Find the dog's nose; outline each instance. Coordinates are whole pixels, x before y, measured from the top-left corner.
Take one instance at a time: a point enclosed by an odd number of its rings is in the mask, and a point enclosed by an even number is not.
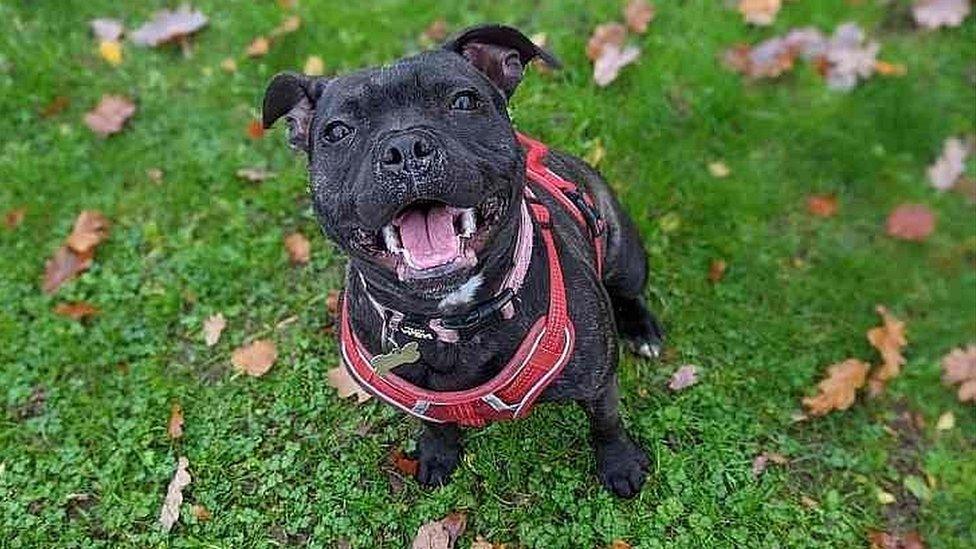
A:
[[[422,168],[426,165],[426,161],[435,153],[435,146],[429,138],[421,134],[411,132],[390,137],[383,145],[382,153],[379,164],[382,170],[392,172],[399,172],[414,168]]]

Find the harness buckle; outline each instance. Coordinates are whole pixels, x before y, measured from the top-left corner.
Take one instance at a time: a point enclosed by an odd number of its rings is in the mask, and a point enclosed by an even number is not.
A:
[[[601,236],[605,229],[605,225],[600,214],[585,198],[577,189],[572,191],[563,191],[564,194],[580,212],[583,216],[587,226],[593,238]]]

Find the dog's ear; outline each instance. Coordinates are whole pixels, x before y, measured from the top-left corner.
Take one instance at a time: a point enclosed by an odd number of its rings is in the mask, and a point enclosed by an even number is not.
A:
[[[537,57],[553,68],[558,68],[562,65],[552,54],[537,46],[527,37],[517,29],[502,25],[481,25],[466,29],[445,44],[443,48],[464,56],[469,62],[483,73],[509,98],[519,84],[530,61]]]
[[[312,77],[293,72],[284,72],[276,75],[267,87],[263,102],[263,125],[265,129],[269,128],[280,118],[284,116],[288,125],[288,143],[293,148],[307,152],[310,150],[309,129],[315,108],[315,104],[322,92],[326,79],[318,77]]]

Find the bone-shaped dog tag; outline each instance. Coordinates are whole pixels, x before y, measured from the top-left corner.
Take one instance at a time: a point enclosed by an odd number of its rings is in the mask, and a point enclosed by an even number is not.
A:
[[[386,374],[396,367],[405,364],[415,363],[420,357],[417,341],[412,341],[385,354],[376,355],[371,359],[370,364],[376,373],[382,376]]]

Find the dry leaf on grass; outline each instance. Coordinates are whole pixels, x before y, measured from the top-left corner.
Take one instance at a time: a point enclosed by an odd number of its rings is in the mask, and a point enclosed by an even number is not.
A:
[[[182,408],[179,404],[174,402],[171,406],[170,415],[167,428],[167,433],[170,439],[178,439],[182,437],[183,433],[184,416]]]
[[[227,73],[235,73],[238,69],[237,64],[234,58],[229,57],[222,60],[220,64],[220,68]]]
[[[284,238],[284,244],[289,256],[291,263],[295,265],[303,265],[308,264],[310,260],[311,246],[309,241],[301,232],[295,232],[288,235]]]
[[[201,522],[205,522],[209,521],[212,517],[211,513],[205,506],[197,504],[193,504],[190,508],[191,513],[197,521]]]
[[[755,457],[752,464],[752,473],[755,477],[759,477],[767,468],[770,463],[778,465],[785,465],[789,463],[788,458],[781,454],[773,452],[764,452]]]
[[[870,396],[877,396],[882,392],[887,382],[899,374],[901,366],[906,362],[901,350],[908,344],[905,334],[905,323],[892,316],[885,307],[879,305],[876,310],[883,320],[883,325],[869,330],[866,335],[869,342],[882,355],[882,364],[878,365],[871,373],[868,386]]]
[[[944,143],[942,153],[931,166],[927,167],[927,176],[932,186],[941,191],[951,189],[964,172],[966,159],[970,152],[970,148],[960,139],[954,137],[946,139]]]
[[[50,260],[46,263],[42,289],[46,293],[51,293],[58,289],[61,285],[89,268],[93,260],[95,247],[107,238],[109,223],[100,212],[85,209],[76,220],[72,231],[66,240],[65,244],[58,249]]]
[[[632,549],[632,545],[622,539],[616,539],[611,542],[609,549]]]
[[[856,393],[865,383],[870,366],[866,363],[855,359],[848,359],[843,362],[832,365],[828,368],[826,378],[818,384],[819,393],[815,396],[803,398],[802,403],[809,413],[815,416],[822,416],[834,410],[845,410],[853,404],[856,398]]]
[[[260,120],[253,119],[248,122],[246,130],[247,136],[253,140],[257,140],[263,138],[265,134],[265,130]]]
[[[324,61],[321,57],[312,55],[308,57],[305,63],[303,72],[307,75],[314,76],[318,76],[323,74],[325,69]]]
[[[874,74],[877,56],[881,45],[873,41],[867,41],[863,31],[859,26],[853,23],[846,23],[837,27],[833,35],[827,44],[824,56],[824,74],[829,88],[844,91],[848,91],[854,88],[860,80],[865,80]]]
[[[886,231],[889,236],[902,240],[920,242],[924,241],[931,235],[935,228],[935,216],[927,206],[920,204],[902,204],[894,209],[887,218]]]
[[[836,214],[838,207],[838,201],[836,195],[811,195],[806,198],[806,209],[813,216],[825,218],[832,217]]]
[[[217,313],[204,320],[202,328],[205,344],[209,347],[216,345],[220,338],[222,333],[226,326],[226,319],[222,313]]]
[[[327,373],[329,385],[337,390],[338,395],[340,399],[345,399],[355,394],[358,405],[370,399],[371,395],[362,389],[359,385],[350,375],[344,366],[340,366],[330,369]]]
[[[971,11],[970,0],[916,0],[912,8],[912,14],[918,26],[928,29],[936,29],[940,27],[958,27]]]
[[[698,371],[696,365],[687,364],[680,367],[671,377],[668,384],[669,389],[673,391],[679,391],[698,383]]]
[[[175,11],[165,10],[156,11],[151,20],[140,27],[130,34],[132,41],[138,45],[155,47],[167,43],[181,40],[195,33],[207,25],[208,19],[202,12],[192,9],[189,5],[185,4]]]
[[[262,167],[251,167],[247,168],[243,168],[236,170],[235,175],[239,178],[254,183],[259,183],[276,176],[276,174]]]
[[[902,534],[894,534],[873,530],[868,532],[868,538],[870,545],[870,549],[925,549],[925,545],[921,536],[915,531]]]
[[[472,543],[470,546],[470,549],[496,549],[496,546],[482,537],[478,536]],[[501,549],[505,549],[503,545]]]
[[[416,476],[420,462],[416,459],[408,457],[400,448],[396,448],[390,455],[390,462],[395,469],[405,476],[412,478]]]
[[[713,259],[709,265],[708,276],[708,280],[714,284],[719,282],[724,278],[727,268],[727,262],[722,259]]]
[[[725,178],[729,176],[731,172],[728,166],[722,161],[716,161],[708,164],[708,170],[711,176],[717,178]]]
[[[92,250],[108,237],[109,222],[100,212],[93,210],[86,210],[81,212],[76,220],[72,231],[69,235],[65,243],[70,248],[79,253],[84,253]]]
[[[937,431],[944,431],[953,429],[955,426],[955,415],[951,412],[946,412],[940,415],[937,421],[936,426]]]
[[[236,370],[253,377],[259,377],[264,375],[271,367],[277,358],[277,353],[275,344],[269,340],[256,340],[233,351],[231,359],[233,365]]]
[[[167,492],[160,513],[158,521],[164,532],[169,532],[179,518],[180,508],[183,501],[183,497],[182,490],[191,483],[191,477],[187,470],[188,466],[188,461],[186,457],[179,457],[176,470],[168,486]]]
[[[66,303],[60,303],[55,306],[54,311],[55,314],[73,319],[73,320],[80,321],[98,314],[99,312],[98,308],[87,302],[70,302]]]
[[[772,24],[781,7],[781,0],[739,0],[738,5],[738,10],[743,16],[745,22],[748,23],[761,26],[767,26]]]
[[[61,246],[47,262],[45,266],[45,271],[42,284],[42,290],[46,293],[52,293],[63,284],[89,268],[92,262],[92,253],[78,254],[66,246]]]
[[[607,46],[614,45],[619,48],[623,46],[626,40],[627,32],[627,28],[622,24],[614,22],[598,25],[594,30],[588,41],[586,48],[587,57],[594,62],[599,58]]]
[[[263,36],[258,36],[249,44],[245,51],[246,55],[249,57],[260,57],[266,55],[270,49],[270,40]]]
[[[421,42],[428,44],[439,42],[445,39],[448,33],[448,27],[447,23],[444,19],[440,18],[431,22],[421,35]]]
[[[970,344],[965,349],[959,348],[953,350],[941,359],[941,364],[943,373],[942,380],[946,385],[959,385],[957,394],[957,398],[962,402],[976,402],[976,344]]]
[[[8,229],[13,229],[19,226],[24,221],[26,214],[26,208],[20,207],[7,211],[4,215],[3,225]]]
[[[122,36],[124,32],[124,26],[120,21],[110,18],[97,18],[90,21],[90,28],[95,38],[99,41],[118,41]]]
[[[456,541],[464,532],[466,525],[466,514],[455,512],[440,520],[427,523],[420,527],[412,544],[412,549],[450,549],[454,548]]]
[[[622,49],[616,45],[610,44],[604,47],[600,55],[594,62],[594,67],[593,78],[597,85],[603,87],[608,85],[618,77],[620,69],[636,61],[640,55],[640,49],[635,46],[627,46]]]
[[[63,112],[70,104],[70,98],[63,95],[59,95],[55,97],[40,110],[41,116],[46,119],[56,116]]]
[[[127,97],[107,94],[102,96],[98,105],[91,111],[85,114],[84,119],[85,124],[94,132],[100,136],[105,137],[120,132],[127,120],[136,112],[136,106]]]
[[[653,5],[646,0],[630,0],[625,7],[623,13],[626,24],[630,29],[636,33],[641,34],[645,33],[649,24],[653,19],[655,15],[655,9]]]
[[[270,32],[269,36],[273,39],[295,32],[301,27],[301,18],[295,14],[287,17],[276,27]]]
[[[899,77],[907,75],[907,68],[904,64],[887,62],[878,59],[875,63],[875,72],[882,76]]]

